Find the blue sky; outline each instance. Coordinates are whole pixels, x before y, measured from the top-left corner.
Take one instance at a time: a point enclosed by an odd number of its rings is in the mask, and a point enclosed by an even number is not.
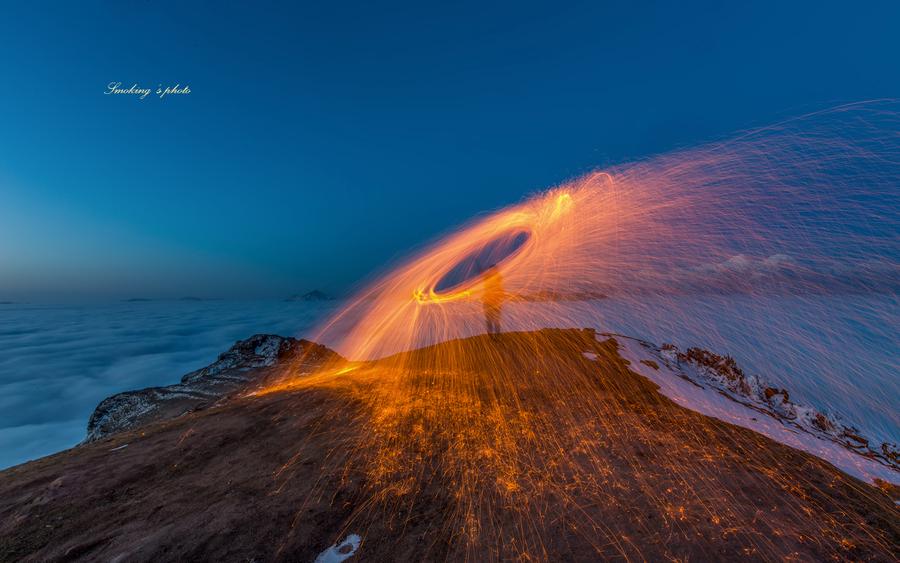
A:
[[[0,41],[0,300],[183,296],[279,296],[319,287],[336,294],[413,248],[473,216],[595,168],[725,136],[730,132],[841,103],[900,95],[900,3],[848,3],[654,4],[619,3],[395,4],[220,2],[4,2]],[[191,86],[191,95],[162,99],[103,95],[108,83]]]

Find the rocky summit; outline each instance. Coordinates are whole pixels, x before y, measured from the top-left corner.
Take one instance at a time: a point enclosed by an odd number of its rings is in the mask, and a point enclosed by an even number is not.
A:
[[[262,385],[273,375],[272,370],[277,367],[279,373],[288,365],[300,360],[300,364],[292,367],[308,372],[325,363],[339,358],[337,354],[325,347],[308,341],[268,334],[257,334],[247,339],[238,341],[212,364],[183,376],[180,382],[172,385],[125,392],[108,397],[99,404],[89,419],[85,443],[93,442],[116,433],[205,408],[220,401]]]

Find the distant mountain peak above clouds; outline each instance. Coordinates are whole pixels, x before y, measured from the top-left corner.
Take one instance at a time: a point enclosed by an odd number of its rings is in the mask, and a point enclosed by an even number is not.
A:
[[[294,294],[284,300],[289,302],[300,301],[325,301],[334,300],[334,297],[323,292],[317,289],[301,294]]]

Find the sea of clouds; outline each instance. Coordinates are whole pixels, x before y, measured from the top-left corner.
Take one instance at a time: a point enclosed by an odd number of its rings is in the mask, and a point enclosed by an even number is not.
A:
[[[88,417],[101,400],[117,392],[176,383],[182,375],[209,364],[236,341],[260,332],[289,336],[309,336],[313,328],[339,306],[340,302],[224,301],[152,301],[69,306],[0,304],[0,469],[72,447],[84,439]],[[680,300],[648,298],[637,311],[633,302],[620,303],[615,299],[557,304],[509,303],[503,317],[511,320],[519,308],[564,307],[575,309],[564,316],[580,326],[630,335],[660,344],[671,341],[680,347],[699,346],[734,356],[746,371],[790,391],[792,400],[838,416],[861,429],[869,438],[900,443],[900,381],[897,362],[900,304],[894,294],[881,295],[777,296],[764,301],[740,296],[687,296]],[[484,331],[480,323],[472,333]]]
[[[272,333],[288,336],[302,336],[335,307],[337,302],[227,301],[144,301],[85,305],[0,304],[0,469],[72,447],[84,439],[88,417],[101,400],[118,392],[175,383],[186,373],[209,364],[236,341],[258,333]]]

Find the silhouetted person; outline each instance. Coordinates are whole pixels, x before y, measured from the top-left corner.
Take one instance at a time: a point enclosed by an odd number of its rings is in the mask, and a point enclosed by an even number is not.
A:
[[[502,283],[502,278],[495,264],[483,272],[483,278],[484,289],[483,298],[483,304],[488,334],[499,334],[501,331],[501,310],[505,295]]]

